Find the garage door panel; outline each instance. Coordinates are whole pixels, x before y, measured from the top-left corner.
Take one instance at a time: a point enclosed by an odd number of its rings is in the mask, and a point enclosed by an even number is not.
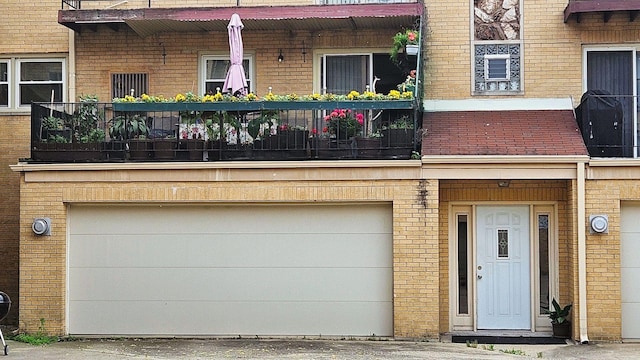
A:
[[[389,336],[393,334],[393,286],[392,209],[391,204],[318,206],[259,205],[231,206],[71,206],[69,213],[69,307],[68,330],[71,334],[124,335],[371,335]]]
[[[77,290],[69,300],[93,301],[118,299],[139,301],[148,300],[153,301],[165,299],[175,301],[183,300],[248,301],[354,301],[390,301],[392,292],[391,285],[392,271],[387,268],[355,269],[348,268],[298,269],[251,268],[247,269],[171,269],[161,268],[139,269],[115,269],[105,272],[101,269],[85,269],[72,272],[69,277],[70,286]]]
[[[640,252],[640,223],[638,220],[640,217],[640,204],[635,204],[622,202],[620,215],[621,219],[620,228],[621,235],[620,244],[621,297],[622,317],[622,337],[625,339],[640,339],[640,303],[640,287],[636,284],[640,284],[640,265],[637,261],[637,257]]]
[[[623,315],[622,322],[622,334],[625,339],[640,339],[640,321],[638,321],[638,318],[629,318],[624,314],[640,314],[640,302],[635,302],[633,303],[622,303],[622,311]]]
[[[245,336],[266,335],[357,335],[363,334],[384,336],[392,334],[392,322],[391,303],[351,302],[334,303],[312,302],[266,303],[228,302],[175,302],[169,301],[147,302],[105,301],[96,303],[76,301],[71,304],[70,320],[76,324],[75,333],[82,334],[113,335],[155,335],[162,334],[185,335],[241,335]],[[109,330],[99,325],[106,322],[113,324]],[[331,317],[325,316],[331,312]],[[370,315],[377,314],[375,318]]]
[[[92,266],[105,267],[175,267],[187,264],[191,267],[226,267],[263,266],[272,265],[274,256],[280,258],[278,266],[285,267],[346,266],[351,267],[392,266],[390,233],[372,234],[353,234],[347,238],[341,237],[327,238],[327,234],[286,234],[273,238],[267,239],[250,234],[237,234],[233,235],[213,234],[186,235],[182,234],[157,234],[150,238],[145,238],[135,235],[108,236],[94,235],[81,235],[74,237],[74,245],[70,252],[70,264],[71,268]],[[353,257],[353,252],[358,252],[361,256]]]
[[[640,232],[634,233],[623,232],[621,235],[621,263],[625,265],[622,266],[640,268],[640,264],[637,262],[638,254],[640,254]]]
[[[155,233],[179,233],[186,234],[215,232],[231,234],[239,232],[261,235],[266,227],[275,232],[288,233],[363,233],[384,231],[391,227],[391,219],[379,219],[379,213],[382,209],[390,212],[388,205],[381,204],[333,206],[291,206],[274,204],[270,206],[259,205],[237,206],[203,206],[199,205],[187,206],[158,205],[150,206],[122,206],[102,207],[78,205],[74,207],[87,211],[76,211],[70,222],[74,234],[135,234],[146,235],[151,231]],[[98,207],[103,219],[95,219],[92,214]],[[378,217],[379,222],[361,221],[371,216]],[[327,216],[331,218],[330,224],[325,221]]]

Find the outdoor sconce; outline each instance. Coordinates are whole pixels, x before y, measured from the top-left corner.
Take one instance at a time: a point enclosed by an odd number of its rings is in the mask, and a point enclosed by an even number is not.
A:
[[[37,235],[41,235],[50,236],[51,234],[51,222],[50,218],[35,218],[32,224],[32,231]]]
[[[279,49],[278,63],[279,61],[280,63],[284,61],[284,57],[282,53],[282,49]]]
[[[499,180],[498,182],[498,186],[502,188],[509,187],[510,185],[510,180]]]
[[[166,64],[166,55],[167,57],[166,49],[164,43],[161,42],[160,44],[162,47],[162,55],[161,53],[163,60],[163,64]]]
[[[592,233],[603,234],[601,233],[607,234],[608,232],[608,216],[606,215],[590,215],[589,217],[590,233],[594,234]]]

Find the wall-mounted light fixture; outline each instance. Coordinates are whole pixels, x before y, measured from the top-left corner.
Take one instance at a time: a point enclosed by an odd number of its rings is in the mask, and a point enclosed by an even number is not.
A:
[[[279,49],[278,63],[279,61],[280,63],[284,61],[284,57],[282,51],[282,49]]]
[[[160,41],[160,46],[162,46],[162,54],[161,54],[163,58],[163,64],[166,64],[166,55],[167,57],[166,49],[163,43],[161,42]]]
[[[498,182],[498,186],[502,188],[505,188],[510,186],[510,180],[499,180]]]
[[[590,233],[608,234],[608,216],[606,215],[590,215],[589,217]]]
[[[51,234],[51,222],[50,218],[35,218],[32,224],[32,231],[37,235],[41,235],[50,236]]]

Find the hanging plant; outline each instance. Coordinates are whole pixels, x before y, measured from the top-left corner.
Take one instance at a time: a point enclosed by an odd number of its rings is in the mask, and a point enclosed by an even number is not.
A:
[[[406,51],[405,49],[407,45],[419,45],[420,41],[419,34],[416,30],[408,30],[396,33],[393,38],[393,46],[390,52],[390,57],[392,61],[397,65],[400,61],[398,58],[400,52]]]

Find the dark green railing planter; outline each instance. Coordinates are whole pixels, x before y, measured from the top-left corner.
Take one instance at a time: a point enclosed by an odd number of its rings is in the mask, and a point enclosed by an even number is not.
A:
[[[383,100],[379,101],[369,100],[360,100],[356,101],[277,101],[223,102],[178,102],[156,103],[113,103],[113,111],[131,112],[142,111],[151,112],[174,111],[248,111],[271,110],[320,110],[347,109],[381,110],[386,109],[412,109],[416,106],[414,100]]]

